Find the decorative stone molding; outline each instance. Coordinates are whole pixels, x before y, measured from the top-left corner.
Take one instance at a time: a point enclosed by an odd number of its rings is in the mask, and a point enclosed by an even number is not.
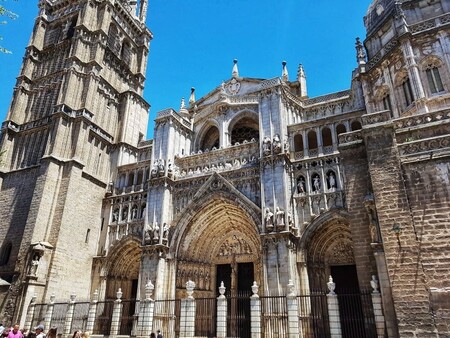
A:
[[[339,137],[339,146],[340,148],[354,145],[361,144],[363,143],[363,139],[362,135],[361,130],[357,130],[355,131],[339,134],[338,139]]]
[[[395,120],[394,124],[396,129],[404,129],[408,128],[409,129],[413,127],[420,127],[430,123],[443,121],[450,120],[450,110],[446,111],[438,111],[424,114],[416,115]]]
[[[417,155],[426,153],[430,153],[434,151],[440,151],[448,149],[450,153],[450,135],[440,136],[432,137],[415,141],[403,143],[398,145],[400,154],[402,156],[406,156]]]
[[[369,114],[366,114],[361,117],[363,126],[374,125],[389,121],[390,119],[390,111],[386,110],[385,111],[381,111]]]

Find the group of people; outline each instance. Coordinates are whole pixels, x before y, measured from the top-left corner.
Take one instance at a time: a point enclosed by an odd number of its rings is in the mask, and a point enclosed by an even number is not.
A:
[[[157,334],[156,335],[153,331],[150,335],[150,338],[163,338],[163,335],[162,335],[160,330],[157,330]]]
[[[0,336],[4,338],[45,338],[46,336],[44,333],[44,325],[39,325],[35,327],[34,332],[29,330],[20,329],[19,324],[15,324],[11,327],[6,327],[0,322]],[[57,338],[56,337],[56,329],[53,329],[55,332],[54,336],[52,337],[51,333],[49,330],[48,338]]]

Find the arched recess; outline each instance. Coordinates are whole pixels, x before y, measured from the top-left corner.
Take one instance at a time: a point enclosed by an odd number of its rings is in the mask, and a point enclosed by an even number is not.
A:
[[[230,144],[233,145],[237,143],[237,142],[242,144],[245,141],[251,141],[251,139],[256,139],[254,140],[259,141],[259,129],[258,114],[252,111],[245,111],[240,113],[239,113],[230,121],[228,130],[230,137]]]
[[[198,134],[195,144],[196,151],[201,150],[203,151],[207,149],[210,150],[213,148],[219,149],[220,145],[220,134],[218,124],[214,121],[208,121],[201,129]]]
[[[251,282],[256,281],[260,286],[262,279],[262,260],[261,256],[262,248],[259,235],[260,212],[256,206],[250,205],[247,201],[243,201],[240,197],[225,191],[215,191],[194,203],[190,206],[189,214],[185,214],[175,220],[175,231],[171,239],[170,250],[177,261],[176,284],[177,297],[182,295],[184,286],[187,280],[193,280],[196,284],[197,295],[204,297],[216,296],[218,283],[220,283],[220,268],[229,266],[232,278],[228,281],[224,281],[228,290],[235,292],[242,291],[243,281],[238,280],[239,270],[246,266],[250,265],[252,270]],[[243,291],[250,291],[250,285]]]
[[[123,293],[122,299],[135,299],[137,296],[138,281],[140,266],[142,251],[140,241],[136,238],[129,237],[123,239],[113,248],[108,256],[106,266],[106,299],[115,299],[117,291],[120,287]]]
[[[306,254],[306,262],[310,286],[310,290],[321,290],[326,289],[326,285],[328,278],[332,273],[333,266],[354,266],[355,264],[353,245],[349,224],[344,211],[340,210],[334,210],[321,215],[312,222],[305,230],[300,242],[300,246]],[[348,276],[349,279],[354,277],[357,278],[356,276]]]

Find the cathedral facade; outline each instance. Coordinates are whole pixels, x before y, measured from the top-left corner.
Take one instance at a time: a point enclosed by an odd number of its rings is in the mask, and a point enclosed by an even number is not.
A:
[[[101,300],[114,298],[119,287],[125,299],[140,299],[149,280],[155,285],[155,299],[179,299],[186,296],[186,281],[195,281],[197,297],[215,297],[222,281],[232,294],[247,292],[255,281],[264,296],[284,295],[290,282],[301,296],[324,288],[331,275],[340,291],[366,289],[374,275],[379,280],[387,337],[434,336],[447,333],[450,322],[450,163],[450,0],[391,1],[373,0],[364,19],[367,35],[364,41],[356,40],[357,68],[353,71],[350,89],[313,98],[308,97],[305,71],[301,65],[292,80],[283,61],[280,78],[258,79],[242,76],[235,59],[230,78],[198,100],[194,88],[178,110],[168,109],[157,113],[153,140],[145,140],[149,105],[142,97],[151,32],[145,26],[147,1],[43,0],[39,2],[39,13],[6,120],[1,128],[0,215],[0,284],[1,317],[10,321],[22,319],[33,294],[43,303],[52,295],[62,300],[72,293],[85,300],[97,289]]]

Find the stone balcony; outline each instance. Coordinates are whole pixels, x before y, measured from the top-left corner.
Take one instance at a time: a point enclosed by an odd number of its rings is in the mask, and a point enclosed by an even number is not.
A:
[[[187,156],[179,157],[175,157],[175,164],[176,170],[173,178],[178,179],[190,178],[192,177],[206,175],[213,171],[218,172],[230,171],[257,164],[260,156],[259,143],[256,139],[246,142],[221,149],[215,149],[204,151],[200,151]]]

